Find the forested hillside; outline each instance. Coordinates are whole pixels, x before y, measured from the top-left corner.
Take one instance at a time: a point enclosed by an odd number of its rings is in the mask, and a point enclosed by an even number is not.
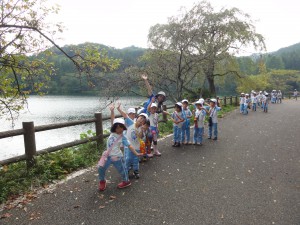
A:
[[[77,95],[78,94],[82,95],[97,94],[101,91],[97,86],[93,87],[88,85],[87,81],[83,76],[79,76],[78,72],[71,61],[62,54],[61,52],[54,48],[50,49],[51,55],[47,56],[49,61],[53,63],[56,69],[55,73],[51,76],[51,80],[47,89],[47,93],[50,94],[60,95],[65,94]],[[84,43],[76,46],[72,45],[67,45],[62,48],[64,51],[70,55],[74,55],[77,53],[75,51],[79,49],[84,49],[88,47],[93,47],[97,49],[102,52],[106,52],[109,58],[119,59],[120,64],[117,70],[111,73],[111,72],[106,73],[102,72],[106,79],[110,80],[114,80],[116,76],[121,74],[125,69],[131,66],[139,66],[138,59],[145,53],[146,49],[140,48],[133,46],[121,49],[118,49],[100,44],[90,43]],[[46,55],[43,53],[35,57],[43,57]]]
[[[88,85],[86,79],[79,78],[78,73],[71,61],[64,57],[61,52],[53,48],[49,50],[53,53],[48,60],[52,62],[55,65],[56,71],[52,76],[47,91],[48,94],[58,94],[56,95],[67,94],[75,95],[101,94],[101,85],[92,87]],[[247,57],[240,57],[236,58],[237,63],[242,77],[259,75],[262,71],[262,64],[266,71],[278,70],[283,71],[300,70],[300,43],[288,47],[280,49],[278,51],[262,55],[254,55]],[[63,48],[69,55],[76,54],[73,51],[74,48],[84,48],[89,45],[95,47],[101,51],[105,51],[109,57],[121,60],[120,61],[120,65],[118,69],[112,73],[102,73],[106,80],[110,80],[112,82],[122,75],[126,68],[128,68],[132,66],[143,67],[143,63],[138,59],[148,51],[146,49],[133,46],[121,49],[118,49],[100,44],[90,43],[85,43],[76,46],[70,45],[64,46]],[[216,87],[219,94],[234,94],[238,88],[240,78],[235,77],[233,82],[231,75],[222,79],[217,80]],[[298,88],[298,80],[289,81],[289,88]],[[138,87],[134,87],[135,91],[139,91]],[[42,53],[36,57],[42,57]]]

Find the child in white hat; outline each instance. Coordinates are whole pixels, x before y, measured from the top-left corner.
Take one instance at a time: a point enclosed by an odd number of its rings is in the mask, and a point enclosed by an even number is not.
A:
[[[212,134],[214,131],[214,136],[213,140],[217,140],[218,138],[218,116],[217,112],[221,110],[221,107],[218,107],[217,104],[217,100],[215,99],[211,99],[210,102],[210,106],[208,114],[209,116],[209,135],[208,139],[212,139]]]
[[[158,140],[157,142],[159,132],[158,127],[158,113],[156,112],[157,110],[157,104],[153,101],[155,101],[155,97],[154,99],[153,97],[151,105],[150,103],[147,110],[149,112],[150,128],[151,129],[153,145],[154,155],[159,156],[161,156],[161,154],[159,151],[157,146],[158,142]]]
[[[103,153],[101,158],[98,164],[99,184],[98,190],[103,191],[107,188],[106,187],[105,173],[112,163],[122,177],[122,182],[117,185],[118,188],[124,188],[130,186],[131,182],[129,180],[128,175],[125,164],[122,151],[120,150],[121,145],[126,146],[133,154],[137,156],[137,157],[141,155],[135,149],[129,142],[127,138],[123,135],[123,131],[127,129],[125,125],[124,119],[118,118],[113,121],[111,129],[111,133],[107,140],[107,150]]]
[[[186,118],[184,125],[183,123],[182,132],[182,138],[181,140],[182,144],[189,144],[190,140],[190,118],[192,117],[192,113],[188,107],[189,103],[187,99],[183,99],[185,100],[182,100],[183,111],[184,111]]]
[[[194,140],[193,144],[195,144],[202,145],[203,141],[201,140],[203,139],[204,123],[205,116],[207,112],[207,111],[203,106],[203,101],[198,100],[195,104],[196,108],[194,120]]]
[[[176,147],[180,147],[180,143],[181,139],[182,131],[183,122],[185,121],[185,117],[183,112],[182,109],[182,104],[181,102],[177,102],[175,105],[175,110],[171,115],[171,116],[173,123],[173,128],[174,144],[171,146]]]

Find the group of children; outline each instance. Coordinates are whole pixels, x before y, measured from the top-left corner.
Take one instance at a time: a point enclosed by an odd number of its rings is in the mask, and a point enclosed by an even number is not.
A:
[[[193,106],[192,112],[189,107],[189,103],[187,99],[181,100],[183,101],[175,103],[175,110],[172,114],[168,113],[170,115],[173,122],[173,132],[174,142],[173,147],[179,147],[183,144],[203,145],[204,123],[207,114],[209,124],[208,139],[212,139],[213,134],[214,135],[213,140],[217,140],[218,136],[218,130],[217,126],[218,122],[217,113],[221,108],[217,100],[218,99],[212,99],[207,102],[202,98],[192,104]],[[194,116],[193,142],[190,142],[190,119]]]
[[[158,118],[156,97],[152,97],[145,112],[140,111],[137,115],[135,108],[128,108],[127,113],[122,110],[120,102],[117,107],[117,109],[123,118],[115,118],[114,112],[115,108],[114,104],[110,105],[112,126],[110,135],[107,140],[107,149],[102,155],[98,163],[99,183],[99,190],[103,192],[106,188],[105,172],[112,163],[122,177],[122,182],[118,184],[117,188],[124,188],[131,185],[129,178],[132,177],[136,179],[140,178],[139,168],[140,158],[151,158],[154,156],[161,156],[157,146],[157,141],[159,132],[158,127]],[[209,123],[208,139],[212,139],[212,135],[214,134],[213,140],[217,140],[218,135],[217,124],[217,112],[221,109],[216,99],[209,100],[209,104],[205,102],[203,98],[193,103],[195,109],[191,111],[189,108],[189,101],[185,99],[181,102],[177,102],[173,113],[162,111],[170,116],[173,123],[174,142],[173,146],[178,147],[182,144],[193,144],[202,145],[203,141],[204,125],[205,116],[208,115]],[[190,120],[194,114],[194,129],[193,142],[190,143]],[[130,176],[130,170],[134,172]],[[124,150],[124,156],[122,152]]]
[[[256,92],[252,90],[250,95],[246,93],[241,93],[240,100],[240,113],[247,115],[248,113],[248,109],[252,109],[252,111],[256,111],[259,106],[263,111],[263,112],[267,113],[268,111],[269,102],[271,101],[272,104],[278,103],[282,103],[282,92],[280,91],[272,90],[271,95],[265,91],[262,91]]]
[[[203,145],[204,121],[206,116],[208,116],[209,126],[208,139],[218,140],[218,124],[217,113],[221,108],[217,99],[212,99],[206,102],[202,98],[194,102],[192,112],[189,108],[189,102],[185,99],[175,104],[175,108],[173,114],[162,110],[162,104],[166,99],[166,95],[162,91],[155,95],[152,91],[151,87],[147,80],[147,76],[143,75],[142,77],[144,80],[150,96],[148,101],[144,105],[144,107],[137,112],[134,108],[128,108],[127,113],[122,110],[120,102],[117,107],[117,109],[123,118],[116,118],[114,113],[115,105],[110,105],[112,126],[110,135],[107,140],[107,150],[103,152],[98,164],[99,184],[98,189],[103,192],[106,188],[105,172],[112,163],[122,177],[122,182],[117,185],[118,188],[124,188],[132,185],[128,177],[132,177],[136,179],[140,179],[139,166],[140,159],[145,157],[150,158],[154,156],[162,156],[158,149],[157,142],[159,132],[158,125],[158,113],[168,114],[173,122],[174,142],[173,146],[178,147],[182,144],[192,144]],[[194,129],[193,142],[190,143],[190,120],[194,114]],[[130,171],[134,172],[130,175]]]

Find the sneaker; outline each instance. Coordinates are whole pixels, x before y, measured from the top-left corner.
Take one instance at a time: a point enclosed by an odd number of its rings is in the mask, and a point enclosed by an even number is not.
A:
[[[176,147],[177,146],[177,142],[173,142],[175,143],[171,146],[173,147]]]
[[[204,144],[200,143],[196,145],[201,146]]]
[[[139,179],[140,178],[139,171],[134,171],[134,177],[135,179]]]
[[[208,139],[213,139],[210,137],[208,137]]]
[[[131,185],[131,182],[129,181],[123,181],[116,186],[120,189],[121,189],[125,188]]]
[[[99,191],[104,191],[106,188],[106,182],[107,181],[103,180],[99,182],[99,188],[98,186]]]
[[[175,142],[177,143],[173,146],[176,147],[180,147],[180,142]]]
[[[214,137],[213,140],[217,140],[217,137]]]
[[[157,151],[153,154],[156,156],[161,156],[161,153],[158,151]]]
[[[150,153],[146,155],[150,158],[154,157],[153,156],[153,155],[154,154]]]

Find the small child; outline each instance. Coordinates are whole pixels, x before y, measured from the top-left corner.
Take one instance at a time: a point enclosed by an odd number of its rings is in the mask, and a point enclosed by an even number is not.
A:
[[[211,99],[210,102],[210,108],[208,113],[209,117],[209,135],[208,139],[212,139],[212,132],[214,129],[214,136],[213,140],[217,140],[218,138],[218,124],[217,111],[220,111],[221,109],[221,107],[219,107],[215,104],[217,104],[217,100],[215,99]]]
[[[183,99],[185,100],[182,100],[183,111],[184,111],[186,118],[184,125],[183,123],[182,132],[182,138],[181,140],[182,144],[189,144],[190,140],[190,118],[192,117],[192,113],[188,107],[189,103],[187,99]],[[185,142],[185,138],[186,136],[186,140]]]
[[[252,103],[252,111],[256,111],[258,100],[257,93],[255,92],[253,92]]]
[[[131,182],[129,180],[127,171],[125,165],[123,154],[120,148],[121,144],[127,147],[132,153],[138,157],[140,155],[128,141],[128,139],[123,135],[123,131],[127,129],[125,125],[124,119],[118,118],[113,121],[111,129],[111,133],[107,140],[107,157],[105,160],[103,165],[99,165],[98,169],[99,179],[99,185],[98,189],[103,192],[106,188],[105,172],[112,163],[122,177],[122,182],[117,185],[118,188],[124,188],[130,186]],[[100,164],[101,159],[98,163]]]
[[[157,110],[157,105],[155,102],[154,104],[155,98],[152,98],[151,102],[153,103],[149,104],[147,110],[150,114],[149,113],[150,127],[152,135],[152,139],[154,152],[154,155],[159,156],[161,156],[161,154],[159,151],[157,147],[157,141],[159,132],[158,127],[158,113],[156,112]]]
[[[268,104],[269,102],[268,93],[265,93],[265,94],[262,101],[263,101],[263,110],[266,114],[268,111]]]
[[[185,121],[184,114],[182,111],[182,104],[181,102],[177,102],[175,105],[175,110],[171,115],[171,117],[173,122],[173,126],[174,144],[171,146],[176,147],[180,147],[180,145],[182,130],[183,122]]]
[[[147,114],[143,113],[140,114],[135,122],[129,118],[127,114],[121,109],[121,104],[119,104],[117,108],[117,109],[120,113],[125,119],[127,126],[128,124],[126,135],[127,138],[134,148],[136,152],[140,153],[140,144],[142,140],[143,136],[143,132],[142,127],[145,123],[148,118]],[[129,172],[132,166],[135,178],[138,179],[140,178],[139,169],[139,158],[126,148],[124,148],[126,167]]]
[[[243,93],[241,93],[240,100],[240,113],[244,113],[244,108],[245,98],[245,94]]]
[[[282,103],[282,95],[281,90],[279,90],[277,95],[278,99],[278,103]]]
[[[248,114],[248,108],[250,103],[249,94],[245,94],[244,105],[243,114],[246,115]]]
[[[194,130],[194,143],[192,144],[196,145],[197,143],[200,145],[202,145],[202,140],[204,128],[204,121],[206,113],[206,109],[202,106],[203,102],[202,101],[198,101],[195,103],[197,110],[196,109],[195,114],[194,123],[195,123]]]
[[[136,120],[136,110],[134,108],[130,108],[127,110],[127,114],[130,119],[134,121]]]
[[[276,96],[277,98],[276,94],[276,90],[272,90],[271,95],[271,103],[274,104],[276,103]]]
[[[148,119],[144,125],[143,128],[144,135],[144,139],[143,139],[145,143],[146,151],[146,158],[152,158],[153,156],[152,152],[151,152],[152,136],[150,125],[150,120]]]

